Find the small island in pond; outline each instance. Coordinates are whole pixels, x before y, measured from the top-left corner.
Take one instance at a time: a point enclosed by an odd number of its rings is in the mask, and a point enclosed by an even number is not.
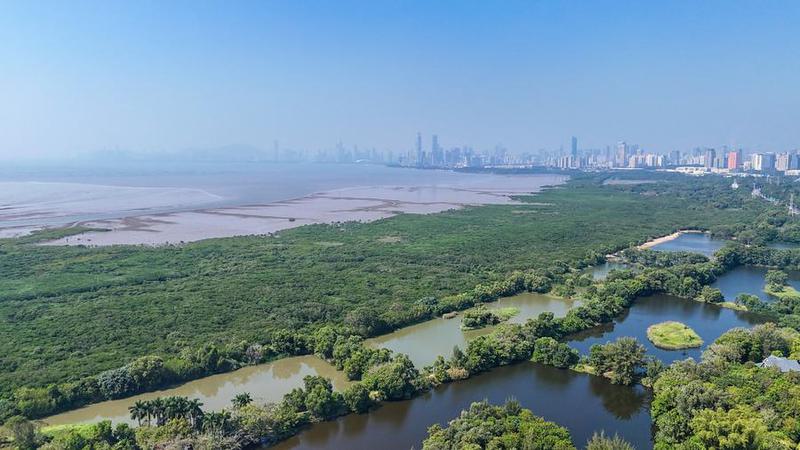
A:
[[[695,331],[683,323],[672,321],[668,321],[652,325],[647,330],[647,337],[657,348],[672,350],[701,347],[704,342]]]
[[[495,325],[508,320],[520,312],[519,308],[513,307],[508,307],[491,310],[481,305],[463,313],[461,328],[467,330],[477,329],[492,325]]]

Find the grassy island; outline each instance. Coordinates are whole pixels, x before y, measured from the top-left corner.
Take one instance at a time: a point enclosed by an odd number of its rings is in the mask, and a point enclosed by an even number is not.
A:
[[[683,323],[672,321],[668,321],[652,325],[647,330],[647,337],[656,347],[671,350],[700,347],[704,342],[695,331]]]
[[[461,328],[465,330],[478,329],[491,325],[495,325],[508,320],[520,312],[519,308],[513,307],[509,307],[490,310],[483,305],[467,311],[463,314]]]

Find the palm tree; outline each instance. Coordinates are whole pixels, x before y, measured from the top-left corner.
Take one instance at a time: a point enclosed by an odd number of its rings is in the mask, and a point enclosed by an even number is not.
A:
[[[232,405],[233,403],[234,408],[241,408],[251,403],[252,403],[252,398],[250,394],[245,392],[246,393],[241,393],[236,395],[232,400]]]
[[[199,428],[199,424],[201,419],[204,415],[204,411],[202,409],[203,404],[197,399],[193,399],[188,401],[188,405],[187,406],[189,419],[191,423],[194,428]]]
[[[136,401],[133,405],[128,408],[132,420],[136,420],[139,426],[143,425],[142,424],[142,420],[148,415],[147,412],[145,403],[141,401]]]
[[[153,410],[153,414],[156,419],[156,425],[160,426],[165,423],[165,401],[160,397],[153,399],[150,403]]]
[[[230,424],[231,416],[230,412],[223,410],[219,412],[210,412],[205,415],[203,421],[203,427],[205,431],[220,437],[224,435],[228,429]]]

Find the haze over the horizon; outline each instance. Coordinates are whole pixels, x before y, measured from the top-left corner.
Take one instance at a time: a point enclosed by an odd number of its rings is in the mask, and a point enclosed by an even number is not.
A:
[[[724,144],[768,151],[800,148],[800,3],[788,1],[762,2],[546,2],[302,1],[240,2],[5,2],[0,11],[0,159],[28,156],[55,156],[113,148],[149,151],[245,144],[268,148],[277,140],[282,146],[307,149],[332,147],[337,141],[396,151],[411,149],[417,131],[438,134],[444,146],[469,144],[481,148],[502,144],[517,153],[567,145],[570,135],[578,136],[582,147],[600,147],[624,139],[657,151]]]

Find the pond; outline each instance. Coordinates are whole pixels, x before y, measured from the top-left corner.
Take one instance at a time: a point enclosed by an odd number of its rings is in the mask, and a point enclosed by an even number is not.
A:
[[[718,250],[725,245],[726,240],[714,239],[707,233],[697,232],[687,232],[679,235],[675,238],[654,245],[650,247],[652,250],[667,251],[683,251],[700,253],[706,256],[710,257]]]
[[[486,327],[481,329],[465,331],[461,329],[461,313],[456,317],[449,319],[438,318],[400,329],[392,333],[369,339],[365,342],[370,346],[387,348],[397,353],[404,353],[408,355],[416,367],[420,368],[432,364],[438,355],[447,357],[452,354],[453,347],[457,345],[464,349],[468,341],[473,338],[490,332],[496,327]],[[525,293],[503,298],[486,305],[488,309],[495,309],[509,307],[516,307],[521,311],[505,323],[523,323],[528,319],[537,317],[540,313],[548,311],[552,312],[557,316],[564,316],[570,308],[577,306],[579,302],[566,300],[548,295],[532,293]]]
[[[115,423],[136,424],[130,419],[128,408],[137,401],[146,400],[167,396],[184,396],[200,400],[205,410],[219,410],[230,406],[231,399],[239,393],[248,392],[258,403],[276,402],[281,400],[285,394],[297,387],[303,387],[303,378],[308,375],[319,375],[331,378],[336,389],[344,389],[349,383],[344,375],[326,362],[314,356],[301,356],[280,359],[275,362],[246,367],[232,372],[215,375],[192,381],[173,388],[138,395],[124,399],[101,402],[43,419],[46,424],[53,425],[97,422],[101,420],[110,420]]]
[[[445,425],[473,402],[486,399],[493,403],[501,403],[512,397],[536,414],[568,428],[577,446],[581,448],[595,431],[605,430],[606,434],[619,434],[640,450],[652,448],[650,431],[649,394],[642,386],[614,386],[602,378],[527,362],[496,369],[460,382],[449,383],[411,400],[385,403],[379,408],[367,414],[352,414],[331,422],[318,423],[272,448],[281,450],[296,449],[393,449],[404,450],[421,447],[429,426],[435,423]]]
[[[591,266],[586,269],[587,273],[591,273],[594,280],[604,280],[612,270],[624,270],[630,268],[627,264],[620,262],[616,262],[608,261],[603,264],[599,265]]]
[[[768,269],[764,267],[744,266],[739,266],[719,277],[711,286],[719,289],[722,293],[727,301],[732,301],[740,294],[748,294],[757,296],[764,301],[770,301],[774,299],[763,290],[766,284],[765,278]],[[788,284],[796,289],[800,289],[800,272],[794,271],[786,271],[789,277]]]
[[[667,295],[655,295],[637,299],[632,306],[613,322],[576,334],[570,338],[569,345],[587,355],[592,344],[603,344],[621,337],[634,337],[647,348],[648,354],[655,356],[666,364],[690,357],[699,360],[702,350],[726,331],[735,327],[750,327],[764,321],[758,315]],[[647,338],[646,330],[650,325],[670,320],[684,323],[696,331],[704,341],[704,345],[699,348],[679,350],[667,350],[656,348]]]

